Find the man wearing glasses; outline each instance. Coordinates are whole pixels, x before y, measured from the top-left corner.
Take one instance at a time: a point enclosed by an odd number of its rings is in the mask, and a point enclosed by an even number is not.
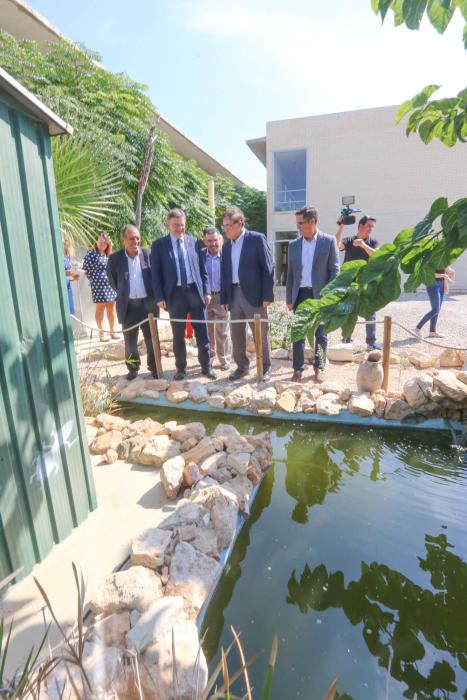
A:
[[[295,213],[297,226],[300,236],[289,243],[288,270],[286,288],[286,304],[288,309],[295,311],[298,305],[307,299],[318,299],[323,288],[339,273],[339,256],[335,237],[322,232],[317,228],[318,212],[314,206],[304,206]],[[320,383],[324,381],[324,372],[327,349],[327,337],[324,326],[320,324],[317,329],[315,336],[314,365],[315,381]],[[305,365],[304,359],[305,339],[293,343],[293,381],[301,381]]]
[[[246,319],[252,319],[258,313],[262,319],[267,319],[267,308],[273,301],[273,291],[274,271],[272,259],[266,238],[263,234],[245,229],[245,217],[240,209],[234,207],[225,211],[223,225],[228,241],[224,244],[221,263],[221,303],[226,311],[230,310],[231,320],[245,320],[245,323],[234,323],[231,327],[233,358],[237,366],[236,370],[229,376],[229,380],[236,381],[247,375],[249,371],[249,359],[246,352],[247,330]],[[271,364],[269,342],[268,323],[261,323],[264,381],[271,379]],[[254,337],[254,323],[249,324]]]

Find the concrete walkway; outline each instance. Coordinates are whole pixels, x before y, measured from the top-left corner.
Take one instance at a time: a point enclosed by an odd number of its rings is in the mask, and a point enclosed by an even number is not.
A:
[[[99,506],[68,538],[53,548],[44,561],[34,567],[33,572],[18,583],[6,590],[0,602],[0,616],[4,618],[7,627],[13,619],[14,625],[5,676],[10,677],[34,644],[37,649],[44,633],[43,600],[33,580],[33,575],[37,578],[47,593],[61,624],[66,628],[76,620],[77,604],[76,590],[72,569],[72,561],[83,574],[86,584],[85,602],[89,601],[96,589],[111,572],[119,568],[128,557],[130,544],[141,532],[150,527],[154,527],[174,509],[174,502],[167,501],[160,479],[158,469],[147,468],[121,461],[109,466],[100,462],[100,457],[92,457],[97,495]],[[52,628],[49,638],[53,647],[60,639],[59,634]],[[50,616],[47,611],[45,620],[50,621]]]

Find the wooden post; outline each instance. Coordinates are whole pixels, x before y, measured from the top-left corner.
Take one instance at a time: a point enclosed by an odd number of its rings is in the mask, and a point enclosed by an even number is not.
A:
[[[254,315],[255,329],[255,344],[256,356],[257,376],[257,380],[259,384],[263,379],[263,357],[262,342],[261,321],[261,317],[258,313]]]
[[[163,378],[163,372],[161,356],[161,352],[160,343],[157,324],[155,320],[154,314],[150,313],[148,316],[150,330],[155,359],[155,361],[158,378]]]
[[[208,181],[208,206],[212,213],[212,220],[215,225],[215,183],[213,178]]]
[[[389,370],[391,347],[392,319],[393,318],[389,316],[384,316],[383,354],[382,362],[384,374],[382,388],[386,391],[388,390],[389,376]]]

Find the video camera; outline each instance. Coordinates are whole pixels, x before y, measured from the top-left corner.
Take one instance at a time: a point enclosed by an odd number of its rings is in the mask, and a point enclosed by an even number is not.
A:
[[[363,211],[359,208],[351,207],[355,202],[355,196],[342,196],[342,202],[343,207],[341,210],[341,216],[337,223],[339,226],[340,224],[347,225],[351,225],[356,222],[356,218],[353,214]]]

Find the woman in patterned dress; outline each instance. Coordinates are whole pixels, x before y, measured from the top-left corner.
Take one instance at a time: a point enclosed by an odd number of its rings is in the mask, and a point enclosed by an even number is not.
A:
[[[95,317],[97,325],[99,329],[99,338],[101,342],[105,342],[109,340],[106,333],[103,329],[104,313],[106,310],[110,331],[111,338],[119,338],[115,332],[115,304],[116,294],[109,284],[106,271],[107,267],[108,257],[112,251],[112,243],[108,235],[104,234],[98,237],[93,249],[87,253],[83,261],[83,269],[90,282],[92,299],[96,306]]]

